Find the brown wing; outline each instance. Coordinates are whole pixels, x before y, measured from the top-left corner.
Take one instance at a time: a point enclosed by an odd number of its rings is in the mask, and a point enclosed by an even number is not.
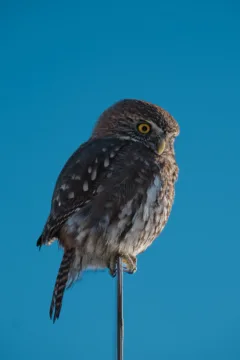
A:
[[[58,237],[58,232],[63,224],[69,217],[73,213],[80,210],[87,213],[91,213],[89,221],[94,222],[103,217],[105,212],[110,210],[111,218],[114,218],[120,207],[132,198],[137,188],[147,188],[152,180],[152,176],[154,169],[153,161],[146,165],[146,151],[149,151],[141,144],[126,140],[122,140],[114,138],[105,139],[91,141],[83,145],[73,154],[64,167],[58,178],[52,198],[52,205],[50,214],[42,234],[38,240],[37,245],[40,246],[46,243],[51,243],[52,239]]]

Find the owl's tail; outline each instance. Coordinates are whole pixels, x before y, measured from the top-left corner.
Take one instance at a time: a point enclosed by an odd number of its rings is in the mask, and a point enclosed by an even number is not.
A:
[[[62,302],[64,293],[68,280],[69,276],[69,272],[73,263],[75,255],[75,250],[76,249],[72,248],[71,249],[65,250],[62,261],[60,265],[60,266],[55,284],[49,313],[50,314],[50,318],[55,322],[55,320],[59,318],[62,305]]]

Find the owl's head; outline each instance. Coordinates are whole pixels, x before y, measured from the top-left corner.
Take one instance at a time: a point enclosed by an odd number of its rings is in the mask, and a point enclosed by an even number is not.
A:
[[[100,117],[93,131],[92,138],[113,137],[132,140],[143,144],[159,155],[168,151],[173,151],[173,145],[175,137],[179,134],[179,125],[169,113],[161,108],[148,102],[138,100],[126,99],[116,103],[105,111],[103,113]]]

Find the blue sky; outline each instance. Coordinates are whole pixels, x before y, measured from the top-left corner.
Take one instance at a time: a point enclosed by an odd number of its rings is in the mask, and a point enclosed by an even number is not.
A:
[[[125,359],[198,360],[234,360],[240,358],[239,215],[240,194],[239,145],[240,55],[239,44],[240,30],[239,17],[240,5],[236,0],[214,1],[130,1],[42,1],[1,1],[0,8],[0,108],[1,130],[0,136],[1,166],[1,261],[0,358],[4,360],[18,359],[114,359],[115,343],[115,281],[105,272],[90,272],[66,294],[60,320],[54,326],[47,317],[53,287],[62,252],[55,245],[38,252],[35,244],[48,214],[52,192],[57,175],[70,154],[84,141],[88,139],[96,119],[105,108],[121,98],[139,98],[155,103],[170,111],[180,124],[181,133],[176,143],[176,152],[180,170],[176,199],[169,223],[159,239],[139,258],[138,271],[134,276],[124,275],[125,336]]]

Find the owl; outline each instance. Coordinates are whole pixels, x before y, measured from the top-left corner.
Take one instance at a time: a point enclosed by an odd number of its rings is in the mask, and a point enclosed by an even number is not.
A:
[[[174,187],[178,176],[178,167],[175,159],[174,144],[175,139],[179,132],[179,125],[170,114],[161,108],[148,102],[138,100],[126,99],[116,103],[105,111],[99,118],[89,140],[80,146],[69,159],[63,168],[57,180],[52,198],[50,213],[42,233],[37,242],[37,246],[48,245],[57,240],[63,249],[63,256],[54,288],[50,310],[50,317],[55,321],[60,314],[64,292],[80,275],[86,269],[95,269],[108,268],[111,275],[115,277],[117,260],[120,256],[126,272],[131,274],[136,271],[137,255],[145,251],[162,231],[169,217],[173,202],[175,191]]]

